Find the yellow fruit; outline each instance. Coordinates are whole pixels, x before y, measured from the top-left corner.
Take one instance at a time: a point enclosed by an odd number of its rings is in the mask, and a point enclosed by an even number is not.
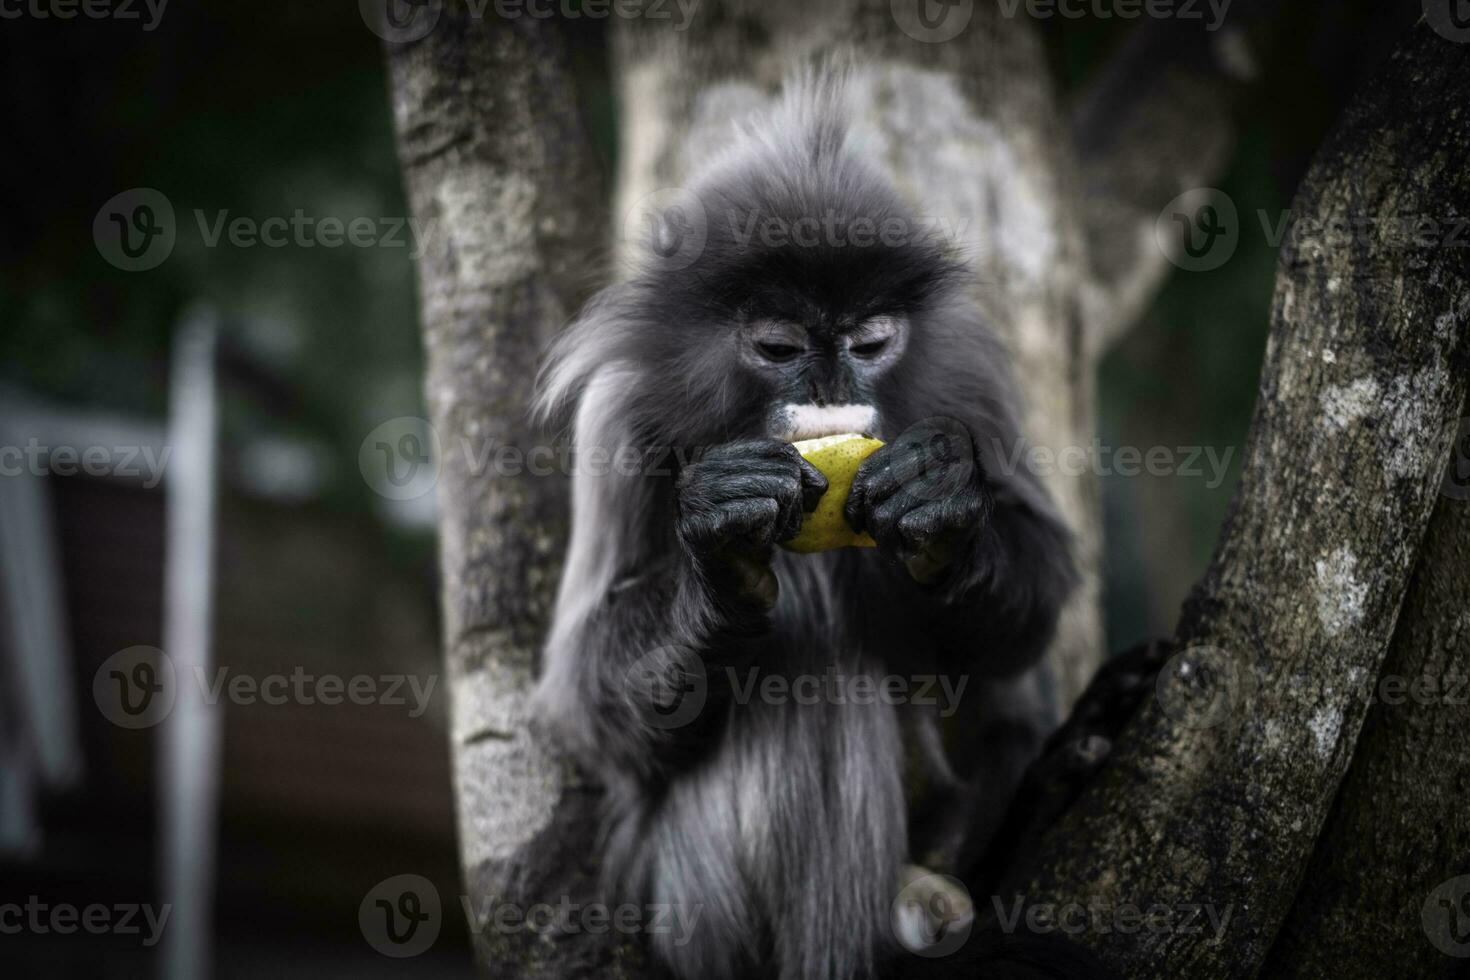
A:
[[[869,535],[856,533],[846,521],[843,511],[854,476],[863,460],[884,445],[881,441],[857,434],[848,433],[798,442],[794,444],[799,453],[827,477],[828,487],[814,511],[804,515],[802,526],[796,537],[783,543],[783,547],[796,552],[811,553],[849,546],[872,547],[877,545]]]

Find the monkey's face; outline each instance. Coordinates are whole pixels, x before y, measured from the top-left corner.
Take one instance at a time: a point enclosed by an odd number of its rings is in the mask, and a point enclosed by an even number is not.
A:
[[[923,361],[934,346],[927,323],[968,272],[933,231],[906,213],[891,192],[863,173],[839,174],[821,182],[807,175],[782,177],[767,167],[699,192],[707,219],[698,254],[661,267],[651,251],[632,297],[642,345],[633,359],[657,376],[649,395],[662,429],[677,444],[766,436],[789,442],[852,431],[883,438],[887,427],[900,425],[917,393],[901,382],[910,362]]]
[[[864,318],[803,317],[803,321],[773,316],[756,316],[741,324],[737,342],[742,365],[766,392],[765,427],[769,435],[789,442],[848,432],[879,435],[882,423],[878,397],[879,383],[902,357],[909,338],[909,320],[900,315],[877,315]]]

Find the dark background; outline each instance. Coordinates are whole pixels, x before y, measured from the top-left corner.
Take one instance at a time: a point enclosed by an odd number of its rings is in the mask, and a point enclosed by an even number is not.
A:
[[[353,3],[170,4],[153,30],[146,7],[135,20],[19,16],[0,19],[0,134],[0,419],[10,440],[55,432],[160,431],[167,416],[171,342],[190,312],[216,311],[248,383],[226,389],[215,628],[219,662],[246,673],[438,674],[432,496],[397,503],[374,492],[358,470],[358,449],[380,422],[424,414],[411,241],[365,247],[208,245],[197,223],[227,217],[399,218],[407,215],[394,150],[382,48]],[[420,718],[394,706],[230,706],[224,724],[217,910],[218,973],[223,976],[468,976],[470,964],[458,894],[443,696]],[[1276,225],[1321,138],[1354,88],[1418,12],[1415,2],[1295,3],[1280,45],[1267,56],[1261,93],[1243,112],[1240,148],[1221,186],[1242,215],[1241,247],[1227,264],[1209,273],[1176,272],[1148,315],[1104,364],[1100,384],[1102,444],[1234,449],[1229,479],[1215,487],[1204,477],[1104,477],[1109,648],[1170,631],[1180,599],[1205,566],[1239,470],[1266,333],[1276,251],[1262,227]],[[133,645],[161,645],[162,492],[123,480],[52,474],[40,481],[50,516],[42,559],[55,573],[65,634],[59,644],[76,740],[66,779],[38,779],[25,763],[30,740],[17,670],[25,611],[0,605],[0,827],[0,906],[29,899],[75,904],[157,901],[157,747],[151,734],[108,725],[91,698],[93,674],[108,656]],[[156,955],[134,936],[0,931],[0,966],[56,976],[150,976]],[[374,952],[358,926],[358,906],[377,882],[404,872],[428,876],[444,901],[443,931],[429,953],[393,960]],[[167,261],[148,272],[123,272],[104,259],[93,239],[93,220],[109,198],[135,187],[157,188],[173,203],[179,239]],[[1071,94],[1138,22],[1092,18],[1042,22],[1063,92]],[[615,113],[603,50],[608,22],[580,19],[575,27],[586,116],[612,168]],[[38,558],[0,549],[0,572],[14,580],[33,574]]]

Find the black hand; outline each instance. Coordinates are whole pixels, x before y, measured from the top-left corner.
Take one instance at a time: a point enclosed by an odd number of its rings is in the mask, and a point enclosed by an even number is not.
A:
[[[775,579],[768,568],[773,544],[793,538],[800,530],[803,513],[813,509],[827,488],[827,479],[789,444],[771,439],[755,439],[716,446],[681,473],[677,486],[677,533],[682,544],[698,568],[708,573],[725,564],[742,573],[733,580],[736,588],[774,602]]]
[[[934,417],[919,421],[867,459],[856,474],[844,513],[855,530],[868,532],[884,551],[902,560],[915,580],[927,584],[939,580],[988,522],[992,503],[971,433],[954,418]]]

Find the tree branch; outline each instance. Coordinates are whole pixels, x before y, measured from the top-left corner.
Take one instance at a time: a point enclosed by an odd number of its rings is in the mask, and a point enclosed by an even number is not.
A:
[[[1253,0],[1235,3],[1224,26],[1214,32],[1198,21],[1154,17],[1136,30],[1074,107],[1072,126],[1083,190],[1083,217],[1092,273],[1084,287],[1087,310],[1098,348],[1105,351],[1133,325],[1148,306],[1172,267],[1155,241],[1155,223],[1162,209],[1179,194],[1206,186],[1221,175],[1231,159],[1237,134],[1234,115],[1260,72],[1260,59],[1280,12],[1280,0]]]
[[[1464,256],[1446,238],[1470,209],[1470,119],[1465,114],[1470,51],[1421,25],[1351,108],[1318,157],[1299,194],[1278,274],[1270,340],[1243,479],[1210,571],[1187,603],[1176,635],[1182,653],[1166,667],[1160,693],[1133,719],[1094,783],[1009,880],[1032,901],[1181,910],[1199,904],[1231,917],[1219,944],[1186,939],[1171,930],[1087,931],[1082,937],[1128,976],[1253,976],[1288,910],[1367,711],[1352,693],[1382,665],[1466,395],[1468,284]],[[1438,218],[1440,238],[1426,245],[1405,238],[1402,219]]]
[[[1463,804],[1470,778],[1470,621],[1465,612],[1466,583],[1470,581],[1470,499],[1445,495],[1437,503],[1382,676],[1357,693],[1372,704],[1350,768],[1323,830],[1291,914],[1280,932],[1263,975],[1274,977],[1435,976],[1450,969],[1449,950],[1463,947],[1462,937],[1425,930],[1458,922],[1458,893],[1444,896],[1453,904],[1455,919],[1437,904],[1436,890],[1454,876],[1470,874],[1470,809]]]

